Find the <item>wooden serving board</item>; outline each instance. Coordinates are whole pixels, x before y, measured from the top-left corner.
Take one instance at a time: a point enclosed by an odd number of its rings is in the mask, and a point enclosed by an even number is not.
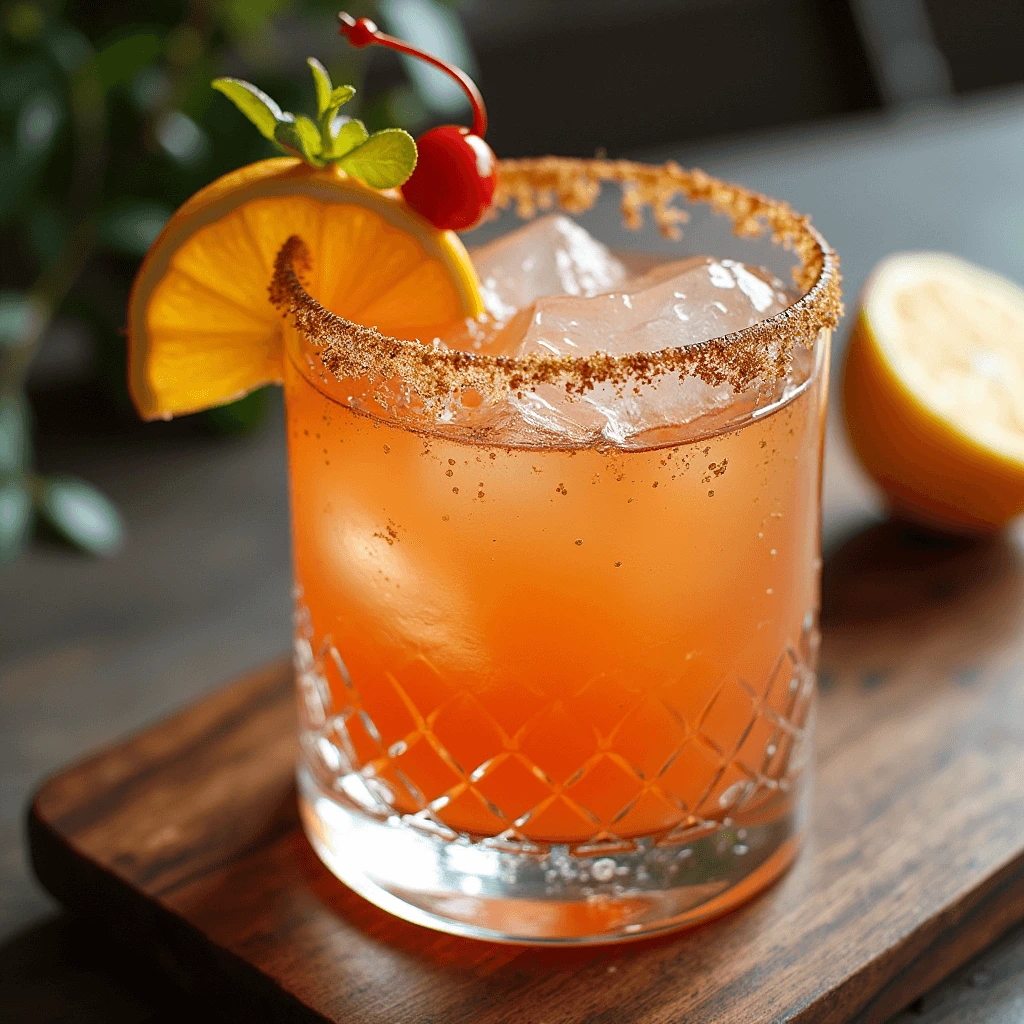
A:
[[[500,946],[433,933],[390,917],[347,890],[322,867],[299,830],[292,777],[295,727],[290,669],[283,662],[249,675],[192,708],[66,771],[41,787],[30,812],[30,842],[35,871],[54,896],[155,957],[180,982],[216,1004],[220,1013],[255,1020],[465,1024],[625,1024],[884,1021],[1024,916],[1024,545],[1012,538],[976,545],[928,540],[893,525],[862,526],[843,543],[842,500],[830,516],[832,538],[825,572],[817,785],[810,838],[795,866],[776,886],[737,912],[690,932],[633,944],[576,951]]]

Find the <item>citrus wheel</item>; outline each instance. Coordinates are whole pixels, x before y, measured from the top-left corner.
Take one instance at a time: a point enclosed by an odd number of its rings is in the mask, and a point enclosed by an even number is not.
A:
[[[865,288],[846,359],[843,392],[848,433],[860,461],[898,511],[929,526],[960,532],[995,531],[1024,511],[1024,290],[1002,277],[945,253],[904,253],[887,258],[875,269]]]
[[[193,196],[172,217],[146,256],[133,288],[128,315],[129,385],[137,409],[145,419],[168,418],[229,402],[262,385],[282,381],[282,316],[269,302],[268,289],[277,252],[290,235],[301,236],[311,255],[308,289],[326,308],[391,336],[428,342],[455,322],[483,311],[476,275],[464,246],[454,232],[438,230],[408,207],[397,190],[376,191],[332,164],[319,169],[293,157],[264,160],[223,176]]]

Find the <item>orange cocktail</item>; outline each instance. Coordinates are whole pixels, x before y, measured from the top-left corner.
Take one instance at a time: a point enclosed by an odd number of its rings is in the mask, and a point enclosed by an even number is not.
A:
[[[820,477],[833,266],[827,249],[816,271],[818,292],[797,303],[776,289],[766,319],[717,342],[607,360],[620,324],[655,335],[698,320],[706,297],[757,296],[768,274],[710,258],[672,262],[600,292],[537,301],[508,326],[456,326],[427,349],[366,331],[320,307],[292,270],[302,246],[290,242],[279,261],[274,293],[287,314],[285,371],[297,604],[296,646],[303,744],[300,793],[306,828],[325,862],[360,893],[413,920],[470,934],[534,941],[602,941],[699,920],[751,895],[791,860],[799,830],[814,692],[820,543]],[[590,309],[605,337],[577,358],[557,346],[584,351]],[[623,174],[622,165],[565,165],[589,174]],[[476,259],[486,283],[494,259],[485,248]],[[694,281],[725,290],[695,294]],[[666,293],[676,319],[662,317]],[[526,188],[536,167],[522,168]]]

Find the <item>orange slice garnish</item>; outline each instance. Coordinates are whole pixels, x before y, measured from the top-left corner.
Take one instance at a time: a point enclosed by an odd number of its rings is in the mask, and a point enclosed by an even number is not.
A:
[[[138,411],[146,419],[168,418],[226,403],[264,384],[281,382],[284,360],[281,313],[269,302],[268,289],[276,253],[290,236],[299,235],[312,255],[307,288],[327,309],[393,337],[427,342],[451,330],[453,324],[484,311],[476,275],[465,247],[452,231],[439,231],[407,207],[398,190],[375,191],[334,166],[315,168],[293,157],[257,162],[220,178],[191,198],[174,214],[150,250],[136,279],[128,308],[129,386]]]

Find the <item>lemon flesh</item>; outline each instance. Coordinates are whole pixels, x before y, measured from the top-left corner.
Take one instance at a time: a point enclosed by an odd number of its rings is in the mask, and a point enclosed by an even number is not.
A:
[[[1024,290],[1004,278],[946,253],[906,253],[890,257],[877,266],[866,286],[847,356],[843,386],[847,424],[853,446],[865,468],[900,511],[931,526],[968,532],[998,529],[1024,510]]]

